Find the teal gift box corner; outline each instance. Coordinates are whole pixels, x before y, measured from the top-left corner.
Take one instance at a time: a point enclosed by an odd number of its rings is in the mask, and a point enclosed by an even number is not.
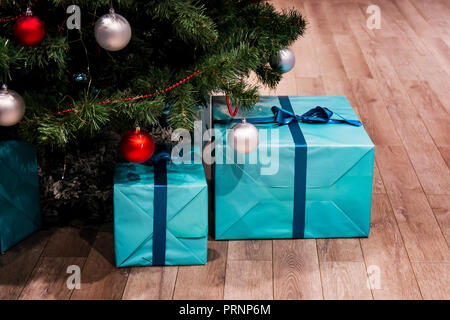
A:
[[[291,125],[256,124],[257,130],[268,129],[267,137],[261,140],[257,152],[259,158],[262,146],[266,147],[271,155],[271,148],[278,150],[278,171],[272,175],[261,175],[261,168],[265,166],[259,160],[253,164],[246,160],[236,164],[236,152],[231,151],[227,141],[227,131],[232,127],[232,123],[214,123],[216,141],[218,133],[222,138],[222,164],[216,159],[214,179],[215,238],[219,240],[235,239],[308,238],[324,238],[369,237],[370,226],[373,169],[374,165],[374,146],[363,127],[335,123],[319,124],[305,123],[298,121]],[[358,120],[357,116],[345,97],[261,97],[253,110],[240,110],[236,118],[273,117],[272,107],[284,108],[280,100],[287,98],[295,115],[302,115],[316,106],[325,107],[347,119]],[[225,97],[212,97],[213,120],[222,120],[230,118]],[[292,134],[298,128],[305,141],[304,182],[297,180],[302,174],[297,166],[299,145]],[[293,213],[303,209],[300,219]],[[234,163],[228,163],[230,156],[234,159]],[[279,139],[274,140],[274,133],[278,134]],[[216,154],[220,154],[217,150],[221,147],[216,144]]]
[[[41,227],[39,184],[36,150],[32,145],[20,141],[10,140],[0,142],[0,252],[4,252],[37,230]]]
[[[155,167],[141,164],[123,163],[116,165],[114,188],[114,228],[116,263],[117,267],[164,265],[188,265],[207,264],[208,210],[208,191],[203,164],[176,164],[171,162],[165,164],[167,185],[155,185]],[[161,231],[165,234],[163,248],[164,262],[159,264],[154,261],[155,245],[161,246],[161,240],[156,245],[154,230],[155,225],[155,232],[161,235]],[[166,213],[166,218],[162,225],[166,227],[161,230],[161,221],[157,221],[155,206],[164,206]],[[156,198],[158,192],[163,187],[166,191],[166,201]]]

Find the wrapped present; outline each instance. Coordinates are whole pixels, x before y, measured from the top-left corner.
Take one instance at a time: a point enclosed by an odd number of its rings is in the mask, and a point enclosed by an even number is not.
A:
[[[0,251],[4,252],[11,247],[41,227],[40,204],[37,162],[36,151],[34,147],[24,142],[16,141],[4,141],[0,143]]]
[[[374,146],[345,97],[262,97],[253,110],[241,110],[235,119],[231,119],[225,97],[212,97],[214,130],[216,134],[214,180],[215,239],[317,238],[352,237],[365,237],[369,236],[374,158]],[[227,132],[237,122],[241,122],[243,118],[255,125],[260,133],[258,150],[246,155],[238,154],[227,139]]]
[[[207,258],[208,210],[208,190],[202,163],[176,164],[168,160],[170,158],[168,154],[161,153],[152,159],[152,163],[142,164],[122,163],[117,165],[116,169],[114,187],[114,228],[116,261],[117,267],[136,266],[167,265],[187,265],[206,264]]]

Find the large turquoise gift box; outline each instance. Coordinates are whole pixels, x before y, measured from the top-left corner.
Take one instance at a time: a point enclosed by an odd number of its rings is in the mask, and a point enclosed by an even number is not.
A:
[[[208,207],[208,192],[204,169],[202,164],[175,164],[160,156],[160,160],[155,160],[152,165],[125,163],[118,164],[116,168],[114,188],[114,227],[116,262],[117,267],[136,266],[167,265],[186,265],[207,264]]]
[[[0,142],[0,252],[4,252],[11,247],[41,227],[39,184],[36,151],[34,147],[24,142],[11,140]]]
[[[365,237],[369,236],[374,158],[374,146],[349,103],[345,97],[262,97],[253,110],[240,110],[232,123],[225,97],[212,97],[213,120],[216,137],[216,159],[214,177],[215,239],[316,238],[353,237]],[[257,150],[245,157],[233,151],[227,140],[227,130],[243,118],[256,125],[260,134],[260,142]]]

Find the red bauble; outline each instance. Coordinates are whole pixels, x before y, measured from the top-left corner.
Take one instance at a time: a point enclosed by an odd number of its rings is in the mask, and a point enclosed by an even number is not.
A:
[[[14,29],[14,34],[19,42],[26,46],[33,46],[38,44],[44,39],[46,32],[44,24],[40,19],[30,15],[20,18],[15,24]]]
[[[131,130],[125,133],[121,141],[120,147],[122,155],[129,161],[135,163],[142,163],[150,159],[154,152],[155,148],[155,144],[152,136],[148,133],[137,128],[136,130]]]

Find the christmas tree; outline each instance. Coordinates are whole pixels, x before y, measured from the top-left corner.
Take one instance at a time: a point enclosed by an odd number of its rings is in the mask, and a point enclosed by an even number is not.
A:
[[[262,85],[273,87],[281,80],[281,69],[268,65],[272,56],[295,41],[305,30],[305,21],[300,13],[295,11],[277,12],[272,5],[262,1],[224,0],[173,0],[159,1],[119,0],[115,1],[97,0],[70,1],[62,0],[34,0],[30,1],[4,0],[0,3],[0,73],[2,81],[24,98],[26,107],[25,115],[20,123],[10,127],[0,127],[1,137],[18,137],[36,144],[51,146],[63,146],[82,138],[96,136],[107,130],[122,133],[137,126],[148,128],[159,125],[162,113],[167,112],[167,122],[170,127],[192,129],[195,113],[211,92],[219,91],[228,93],[232,101],[249,108],[257,102],[257,86],[245,81],[253,70]],[[94,33],[96,22],[112,7],[130,23],[132,36],[123,49],[106,50]],[[34,43],[27,43],[16,30],[18,21],[28,7],[45,25],[45,38]],[[73,4],[80,9],[80,21],[73,14],[77,11]]]

